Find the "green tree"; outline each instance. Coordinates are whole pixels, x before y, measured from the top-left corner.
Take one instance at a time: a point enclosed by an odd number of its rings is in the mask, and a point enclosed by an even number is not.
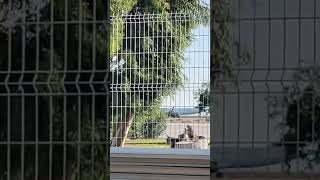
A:
[[[199,24],[208,24],[209,11],[207,6],[199,0],[192,1],[172,0],[174,1],[156,0],[149,1],[143,0],[130,1],[131,9],[127,8],[131,14],[136,14],[135,18],[127,19],[120,16],[123,12],[120,13],[121,8],[116,8],[124,2],[114,0],[111,3],[114,26],[112,31],[114,39],[112,40],[111,51],[112,56],[120,51],[126,54],[121,57],[125,62],[124,66],[127,70],[122,73],[113,73],[114,82],[121,82],[125,85],[120,89],[120,92],[113,95],[114,100],[113,105],[122,109],[122,111],[114,107],[113,115],[114,123],[112,135],[114,146],[123,146],[126,138],[129,134],[129,130],[134,131],[131,135],[136,135],[140,137],[139,131],[146,129],[145,124],[159,120],[163,122],[156,122],[161,130],[165,121],[164,115],[160,110],[160,104],[163,97],[170,95],[182,84],[183,80],[182,65],[185,59],[183,52],[190,44],[192,40],[192,31]],[[152,13],[157,14],[148,19],[142,14],[149,14]],[[176,16],[169,13],[171,12],[183,14],[186,16]],[[153,90],[140,91],[141,87]],[[157,70],[149,71],[145,69],[152,68]],[[134,86],[141,83],[143,86]],[[136,9],[141,15],[137,14]],[[123,107],[130,107],[124,109]]]
[[[106,41],[106,25],[100,20],[105,20],[106,1],[102,0],[93,1],[85,0],[55,0],[52,13],[50,1],[39,1],[34,0],[24,1],[0,1],[0,47],[2,51],[0,58],[0,70],[3,72],[24,70],[25,73],[1,73],[0,78],[4,83],[0,88],[1,94],[15,93],[15,96],[0,96],[1,113],[0,136],[1,141],[8,141],[8,120],[10,117],[10,141],[21,141],[22,136],[25,141],[35,142],[40,141],[41,145],[24,146],[24,156],[20,157],[23,147],[19,145],[10,145],[11,156],[21,158],[14,158],[11,162],[11,180],[23,175],[27,179],[36,179],[35,168],[38,168],[38,179],[47,179],[50,174],[56,179],[61,179],[64,173],[68,179],[91,179],[108,179],[108,164],[106,154],[110,148],[106,141],[108,137],[104,81],[107,76],[106,71],[106,62],[118,51],[136,52],[140,45],[143,50],[168,51],[171,47],[176,50],[171,54],[164,54],[158,55],[152,54],[146,55],[158,60],[158,67],[167,67],[166,63],[170,63],[173,68],[167,70],[167,76],[161,71],[153,72],[152,76],[157,78],[162,84],[166,84],[165,88],[160,88],[156,91],[145,94],[139,92],[131,93],[123,92],[122,96],[125,103],[134,102],[138,108],[132,109],[127,109],[128,115],[115,114],[115,119],[122,117],[139,117],[143,122],[145,112],[154,112],[155,116],[162,116],[158,108],[161,98],[173,92],[183,81],[181,70],[181,65],[184,59],[183,50],[188,47],[192,39],[192,30],[200,23],[208,23],[208,9],[198,0],[193,1],[175,0],[170,1],[162,0],[112,0],[111,13],[114,17],[112,28],[110,48],[111,57],[106,57],[108,49]],[[133,30],[151,33],[159,33],[161,29],[165,29],[164,35],[172,36],[171,41],[180,44],[179,48],[159,37],[155,39],[145,38],[133,46],[129,47],[122,46],[123,42],[130,41],[130,35],[124,31],[129,26],[120,15],[132,14],[137,7],[145,13],[158,13],[165,20],[165,24],[157,24],[154,28],[146,26],[146,22],[136,22],[140,28]],[[134,83],[133,76],[141,78],[144,83],[152,82],[152,78],[144,70],[147,64],[138,60],[146,57],[128,53],[125,66],[135,68],[120,75],[126,85],[123,90],[128,89]],[[180,20],[179,23],[171,24],[169,12],[192,14],[194,21]],[[0,162],[7,162],[7,146],[0,145]],[[6,178],[8,174],[6,163],[0,163],[0,178]],[[59,22],[64,21],[67,14],[68,23],[61,23],[49,24],[51,20]],[[97,23],[82,23],[77,21],[90,21],[94,19],[96,13]],[[24,157],[24,171],[20,169],[22,157]],[[31,82],[38,82],[33,86],[27,85]],[[120,132],[128,132],[128,126]],[[24,25],[23,20],[33,23]],[[61,141],[68,142],[62,145],[57,143]],[[163,40],[163,44],[157,44],[158,40]],[[45,144],[49,141],[53,141],[53,144]],[[89,141],[93,144],[80,143]],[[53,165],[49,171],[49,163]],[[44,23],[34,23],[38,20]],[[123,121],[133,120],[129,118]],[[50,18],[53,13],[54,19]],[[35,162],[37,156],[39,161]],[[64,168],[64,158],[66,163]]]
[[[195,98],[198,102],[198,105],[195,107],[199,109],[199,114],[203,112],[208,113],[208,109],[210,105],[210,101],[209,97],[210,93],[209,85],[210,84],[207,83],[203,84],[201,88],[200,88],[198,92],[195,93]]]

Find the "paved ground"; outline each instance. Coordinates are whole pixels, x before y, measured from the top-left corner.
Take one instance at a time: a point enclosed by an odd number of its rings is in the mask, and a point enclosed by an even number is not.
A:
[[[297,175],[290,175],[266,173],[260,173],[255,175],[253,174],[248,175],[244,174],[241,174],[234,173],[230,174],[225,174],[223,178],[217,178],[212,176],[211,180],[212,179],[223,180],[319,180],[320,178],[320,176],[318,175],[312,175],[314,176],[308,175],[301,175],[303,174]]]
[[[320,178],[320,177],[288,177],[272,176],[260,177],[254,176],[256,177],[251,176],[235,177],[227,177],[221,178],[211,177],[193,176],[185,176],[165,175],[158,175],[152,174],[154,175],[150,175],[142,174],[144,175],[134,174],[113,174],[112,179],[115,180],[167,180],[171,179],[178,180],[207,180],[211,179],[222,180],[319,180]]]
[[[206,176],[205,177],[199,176],[185,176],[167,175],[157,175],[153,174],[151,175],[145,174],[141,175],[137,174],[113,174],[112,176],[111,174],[111,179],[114,180],[210,180],[210,177]]]
[[[245,177],[226,177],[220,179],[222,180],[319,180],[320,178],[320,177],[247,177],[243,176]],[[212,177],[214,178],[211,179],[215,179],[219,180],[219,178]]]
[[[290,177],[284,178],[286,177],[281,178],[281,177],[276,178],[260,177],[249,178],[247,177],[244,177],[240,178],[224,178],[220,180],[320,180],[317,178],[312,178],[314,179],[310,178],[312,179],[308,178],[294,178]]]

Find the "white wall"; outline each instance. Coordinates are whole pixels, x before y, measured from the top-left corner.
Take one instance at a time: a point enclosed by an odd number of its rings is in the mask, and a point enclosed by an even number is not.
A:
[[[284,6],[284,0],[270,0],[271,14],[272,20],[264,19],[269,17],[269,0],[257,0],[256,9],[256,17],[261,20],[252,20],[255,7],[254,0],[233,0],[234,10],[235,14],[238,14],[238,2],[241,2],[240,7],[241,18],[251,20],[242,20],[240,26],[240,42],[242,50],[246,49],[253,56],[250,63],[240,67],[243,68],[256,69],[255,71],[251,70],[243,70],[239,71],[239,79],[243,81],[239,88],[239,93],[237,93],[238,88],[228,88],[228,92],[224,95],[216,93],[213,99],[215,99],[213,121],[211,123],[213,142],[218,142],[222,141],[227,142],[236,141],[245,142],[253,140],[255,142],[280,141],[279,130],[276,126],[279,121],[268,118],[268,109],[265,99],[268,95],[268,85],[270,95],[277,95],[276,91],[281,91],[281,82],[288,84],[287,80],[291,79],[292,71],[288,68],[296,68],[299,64],[314,64],[314,60],[318,65],[320,61],[320,19],[314,20],[314,13],[318,18],[320,15],[320,1],[318,0],[314,9],[314,0],[301,0],[301,18],[299,23],[299,0],[286,0],[286,5]],[[239,24],[236,24],[233,30],[235,39],[239,40]],[[286,12],[284,17],[284,8]],[[230,92],[236,92],[231,95]],[[313,9],[317,10],[316,14]],[[267,70],[262,68],[270,68]],[[244,80],[251,80],[246,82]]]

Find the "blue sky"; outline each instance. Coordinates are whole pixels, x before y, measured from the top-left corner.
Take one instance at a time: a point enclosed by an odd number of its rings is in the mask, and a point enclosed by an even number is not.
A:
[[[194,107],[198,104],[194,97],[194,93],[201,87],[201,84],[209,82],[209,52],[210,54],[209,47],[209,25],[207,28],[200,24],[193,32],[195,36],[193,37],[195,38],[190,47],[185,50],[185,57],[189,60],[184,63],[184,68],[183,72],[186,77],[186,80],[182,89],[176,91],[176,93],[170,97],[168,97],[163,101],[162,106],[165,107],[173,107],[179,108],[177,107],[184,108]],[[209,4],[211,0],[203,0],[203,2]]]
[[[210,4],[210,0],[204,0],[202,1],[208,4]]]
[[[183,72],[186,77],[186,80],[182,89],[176,91],[175,95],[166,98],[162,104],[163,107],[171,107],[175,106],[176,108],[181,107],[196,107],[197,103],[194,98],[194,94],[201,86],[201,84],[209,82],[209,38],[209,27],[205,27],[201,25],[193,31],[194,35],[194,39],[195,38],[190,47],[185,50],[185,56],[188,60],[184,64],[184,68]]]

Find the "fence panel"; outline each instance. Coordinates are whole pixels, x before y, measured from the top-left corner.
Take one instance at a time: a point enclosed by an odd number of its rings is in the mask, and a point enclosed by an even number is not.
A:
[[[221,64],[215,63],[211,73],[215,85],[212,89],[212,101],[214,105],[212,123],[212,137],[213,147],[211,148],[212,160],[216,162],[218,167],[227,168],[224,172],[266,173],[277,173],[284,174],[285,172],[314,174],[320,172],[317,163],[319,148],[318,144],[319,140],[319,97],[318,93],[319,73],[319,2],[315,0],[306,1],[298,0],[289,1],[285,0],[250,0],[246,1],[230,0],[230,4],[214,1],[214,6],[221,5],[230,11],[229,17],[222,13],[216,12],[213,17],[216,25],[210,33],[218,39],[212,41],[213,49],[212,53],[213,62],[221,62],[230,59],[232,64],[229,69]],[[224,27],[227,40],[221,38],[219,28]],[[226,59],[221,52],[225,49],[230,53]],[[231,78],[227,77],[226,71],[231,73]],[[223,76],[215,76],[219,74]]]
[[[208,92],[209,72],[209,28],[196,25],[196,19],[192,15],[183,13],[171,13],[167,15],[153,14],[142,14],[128,15],[120,18],[124,21],[124,32],[123,37],[114,35],[113,40],[117,42],[117,38],[125,39],[119,43],[121,47],[120,51],[114,52],[111,65],[112,75],[111,89],[112,93],[112,128],[111,135],[113,142],[113,146],[131,146],[151,144],[155,147],[166,148],[176,140],[178,136],[184,133],[186,127],[190,126],[195,135],[202,136],[205,140],[205,146],[207,146],[210,136],[209,127],[209,116],[206,112],[209,104]],[[117,27],[118,18],[114,17],[112,21],[113,27]],[[113,28],[112,34],[118,34],[117,28]]]
[[[1,46],[0,65],[0,105],[1,109],[0,122],[0,179],[14,180],[19,179],[69,179],[73,177],[87,179],[108,178],[109,130],[107,120],[108,89],[105,88],[108,77],[108,68],[106,61],[108,45],[107,39],[101,39],[101,37],[108,37],[107,27],[108,19],[105,11],[107,5],[95,0],[87,3],[81,1],[0,1],[0,42]]]

